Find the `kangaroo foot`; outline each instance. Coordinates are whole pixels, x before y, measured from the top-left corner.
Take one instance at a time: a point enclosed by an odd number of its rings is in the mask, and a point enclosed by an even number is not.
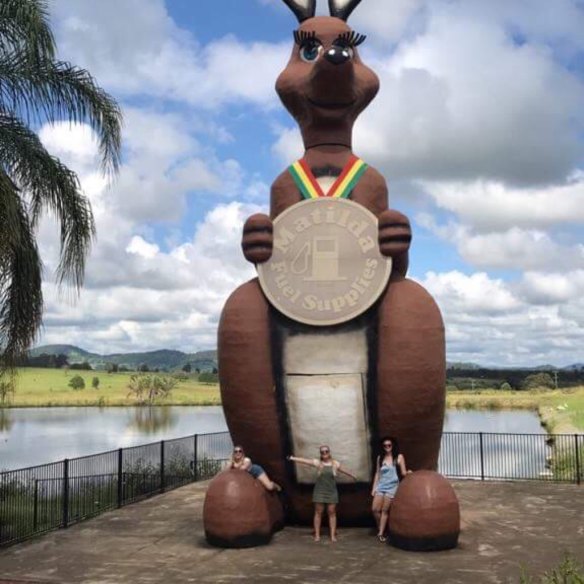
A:
[[[460,530],[460,516],[458,500],[450,483],[441,475],[433,471],[421,470],[408,475],[400,484],[392,504],[389,522],[389,541],[393,546],[410,551],[433,551],[449,549],[456,547]]]
[[[249,473],[241,470],[227,470],[216,476],[209,485],[204,502],[203,519],[206,538],[209,544],[219,547],[230,548],[245,548],[268,544],[274,532],[283,525],[283,516],[280,502],[276,494],[267,492]]]

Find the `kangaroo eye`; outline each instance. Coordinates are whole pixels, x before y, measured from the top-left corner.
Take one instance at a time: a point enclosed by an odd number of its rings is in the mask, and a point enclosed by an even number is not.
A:
[[[317,43],[304,44],[300,49],[300,56],[303,61],[308,62],[313,62],[317,60],[322,52],[323,48],[321,44]]]

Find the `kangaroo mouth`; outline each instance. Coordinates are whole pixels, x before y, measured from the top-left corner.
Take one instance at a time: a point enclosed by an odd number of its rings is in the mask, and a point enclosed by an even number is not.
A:
[[[309,103],[314,106],[319,108],[332,110],[345,109],[349,108],[355,104],[355,100],[350,101],[346,102],[325,102],[308,98]]]

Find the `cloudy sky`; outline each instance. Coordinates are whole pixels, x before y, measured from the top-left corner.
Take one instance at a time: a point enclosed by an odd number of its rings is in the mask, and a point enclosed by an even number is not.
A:
[[[584,4],[578,0],[364,0],[349,22],[368,38],[359,52],[381,79],[381,92],[355,128],[355,152],[385,175],[390,187],[390,205],[411,217],[414,233],[409,275],[429,289],[441,306],[446,323],[449,359],[492,365],[568,364],[583,361],[584,312]],[[52,0],[52,14],[60,58],[87,68],[124,108],[124,162],[117,180],[109,185],[98,173],[95,142],[87,127],[54,126],[38,128],[44,144],[78,172],[96,215],[98,235],[88,266],[86,284],[79,298],[55,287],[53,274],[58,249],[56,224],[47,219],[39,233],[45,264],[46,315],[41,343],[70,343],[101,353],[172,348],[189,352],[216,347],[216,327],[222,304],[235,287],[255,274],[239,252],[242,222],[250,213],[267,210],[269,186],[276,175],[303,153],[294,122],[279,103],[272,86],[290,54],[295,18],[280,0]]]

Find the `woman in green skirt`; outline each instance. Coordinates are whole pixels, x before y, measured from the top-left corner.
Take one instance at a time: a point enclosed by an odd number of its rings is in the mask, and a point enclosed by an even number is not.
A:
[[[320,459],[309,459],[298,457],[291,455],[287,457],[290,461],[311,466],[316,468],[318,472],[314,487],[312,500],[314,504],[314,541],[320,541],[320,535],[323,513],[326,506],[329,521],[330,537],[332,542],[337,542],[337,529],[336,506],[338,502],[338,492],[336,484],[336,479],[337,473],[343,473],[355,481],[358,479],[347,470],[342,468],[339,462],[333,459],[329,446],[323,445],[320,448]]]

